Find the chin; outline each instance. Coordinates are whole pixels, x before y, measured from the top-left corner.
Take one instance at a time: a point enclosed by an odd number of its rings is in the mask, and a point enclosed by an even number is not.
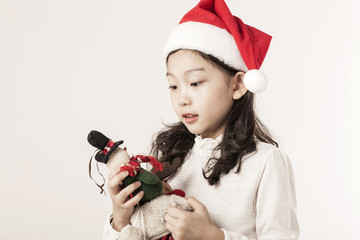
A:
[[[196,129],[194,129],[187,127],[188,131],[193,134],[196,135],[201,135],[202,133],[203,132]]]
[[[188,125],[186,122],[182,122],[186,127],[189,132],[196,135],[200,134],[198,130],[193,127]]]

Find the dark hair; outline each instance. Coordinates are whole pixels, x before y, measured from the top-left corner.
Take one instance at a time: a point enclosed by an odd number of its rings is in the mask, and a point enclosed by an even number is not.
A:
[[[221,175],[229,173],[233,168],[237,167],[236,173],[239,173],[241,168],[241,161],[245,155],[256,151],[256,145],[257,141],[269,143],[278,147],[278,143],[273,140],[269,131],[256,115],[254,107],[254,94],[248,91],[239,99],[234,101],[233,105],[228,115],[222,141],[214,150],[220,150],[221,154],[219,158],[213,158],[209,159],[203,172],[203,177],[207,179],[209,184],[212,185],[219,183]],[[159,132],[152,144],[151,154],[162,162],[168,162],[172,163],[175,158],[180,158],[180,167],[186,156],[193,146],[195,135],[189,132],[183,123],[179,122],[171,125],[166,125],[166,128]],[[217,58],[195,50],[190,50],[199,55],[213,65],[233,76],[239,71],[225,64]],[[169,56],[177,51],[170,52]],[[176,170],[170,176],[174,175]]]

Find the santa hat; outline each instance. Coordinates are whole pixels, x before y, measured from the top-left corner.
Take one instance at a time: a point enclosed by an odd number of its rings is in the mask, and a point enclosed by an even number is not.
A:
[[[251,26],[244,24],[240,18],[232,15],[224,0],[201,0],[195,7],[185,14],[178,26],[174,29],[165,45],[163,55],[166,58],[170,52],[180,49],[184,49],[197,50],[215,57],[222,61],[232,68],[246,72],[244,79],[245,87],[250,91],[257,94],[266,88],[267,81],[265,75],[258,70],[263,62],[271,40],[271,36]]]

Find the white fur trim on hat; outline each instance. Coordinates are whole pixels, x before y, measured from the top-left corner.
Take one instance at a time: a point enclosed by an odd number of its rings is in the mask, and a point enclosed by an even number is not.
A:
[[[189,21],[178,25],[172,32],[164,47],[163,54],[164,59],[166,59],[169,53],[175,50],[182,49],[186,49],[197,50],[215,57],[222,61],[229,66],[235,69],[247,72],[248,70],[241,56],[236,43],[232,35],[226,30],[210,24]]]

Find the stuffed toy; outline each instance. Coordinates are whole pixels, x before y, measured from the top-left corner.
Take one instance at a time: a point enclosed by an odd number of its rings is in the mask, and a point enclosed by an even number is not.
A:
[[[172,206],[188,211],[193,211],[184,197],[185,193],[180,190],[172,190],[170,186],[165,181],[161,181],[155,174],[156,171],[163,171],[163,164],[157,161],[154,157],[142,155],[138,155],[130,157],[126,149],[120,147],[123,141],[114,142],[98,131],[91,131],[88,135],[88,142],[98,150],[94,154],[95,160],[100,163],[106,164],[111,171],[115,169],[120,169],[120,171],[128,171],[129,175],[123,180],[123,186],[125,187],[136,181],[140,181],[142,185],[131,194],[136,195],[140,190],[144,191],[144,195],[137,206],[135,207],[134,212],[130,218],[130,224],[123,228],[119,240],[155,240],[159,239],[166,240],[172,239],[171,235],[165,226],[164,217],[168,208]],[[152,165],[154,172],[150,172],[141,167],[140,163],[149,163]],[[89,174],[91,178],[91,166],[92,156],[89,166]],[[101,193],[104,192],[103,188],[104,184],[100,185],[96,183],[101,189]]]

